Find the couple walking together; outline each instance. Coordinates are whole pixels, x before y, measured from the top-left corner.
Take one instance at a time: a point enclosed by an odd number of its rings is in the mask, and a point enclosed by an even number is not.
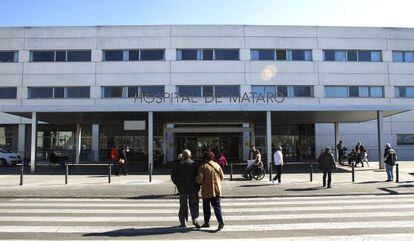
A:
[[[186,223],[188,219],[188,206],[190,207],[190,211],[193,224],[196,228],[206,227],[210,227],[209,223],[211,215],[211,209],[210,205],[213,207],[216,218],[219,224],[217,230],[221,230],[224,226],[221,210],[220,198],[221,196],[221,182],[223,178],[223,172],[220,166],[214,161],[215,159],[213,152],[205,152],[203,155],[203,162],[200,164],[196,164],[191,158],[191,152],[187,149],[182,152],[182,160],[176,164],[172,171],[171,178],[174,184],[176,185],[179,192],[180,207],[178,215],[181,227],[186,227]],[[203,202],[204,224],[201,226],[198,221],[199,213],[199,198],[198,193],[201,185]]]

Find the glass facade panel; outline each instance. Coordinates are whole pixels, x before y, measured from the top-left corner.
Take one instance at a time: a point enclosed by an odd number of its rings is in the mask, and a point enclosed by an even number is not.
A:
[[[122,98],[123,96],[123,87],[117,86],[113,86],[109,87],[102,87],[103,89],[103,98]]]
[[[259,55],[259,59],[257,60],[275,60],[275,51],[271,49],[259,49],[261,50],[257,50]]]
[[[90,87],[68,87],[67,90],[67,98],[89,98],[90,96]]]
[[[374,62],[381,62],[381,51],[372,51],[371,54],[371,61]]]
[[[52,62],[54,61],[55,53],[54,51],[32,51],[32,61],[35,62]]]
[[[104,53],[104,61],[123,61],[123,57],[124,55],[122,50],[105,50]]]
[[[305,51],[303,50],[293,50],[291,51],[292,55],[292,60],[295,61],[304,61],[305,59]]]
[[[129,54],[128,57],[129,61],[139,61],[139,57],[140,55],[139,50],[129,50],[128,53]]]
[[[363,87],[359,87],[359,97],[369,97],[369,87],[365,86],[361,86]]]
[[[65,96],[65,88],[63,87],[55,87],[54,90],[54,98],[64,98]]]
[[[356,86],[350,86],[349,89],[349,97],[359,97],[359,88]]]
[[[406,96],[404,97],[410,98],[414,98],[414,87],[405,87]]]
[[[29,98],[53,98],[53,87],[30,87],[28,88],[29,94]]]
[[[373,86],[371,87],[370,88],[370,97],[378,98],[382,98],[383,96],[383,87]]]
[[[197,97],[201,97],[201,86],[178,86],[178,92],[180,96],[184,96],[191,97],[189,96]]]
[[[335,61],[347,61],[347,52],[345,51],[335,51]]]
[[[276,52],[276,56],[277,60],[287,60],[287,57],[286,50],[277,50]]]
[[[371,51],[358,51],[358,61],[369,62],[371,61]]]
[[[182,49],[177,51],[177,59],[180,60],[198,60],[198,52],[200,52],[196,49]]]
[[[403,62],[404,60],[403,55],[404,57],[404,53],[401,51],[393,51],[393,62]]]
[[[17,62],[17,52],[15,51],[0,51],[0,63],[15,62]]]
[[[325,89],[325,97],[330,98],[347,97],[348,97],[348,88],[344,86],[326,86]]]
[[[141,54],[140,59],[142,61],[157,61],[164,60],[164,50],[141,50]]]
[[[17,88],[15,87],[0,87],[0,99],[16,99],[17,97]]]
[[[335,51],[333,50],[324,50],[324,61],[335,61]]]
[[[67,51],[67,61],[70,62],[90,62],[91,60],[91,51],[89,50],[85,51],[83,50],[80,50],[76,51]]]
[[[216,49],[215,52],[215,60],[239,60],[239,50],[237,49]]]
[[[405,52],[404,57],[404,61],[407,62],[414,62],[414,52]]]
[[[359,61],[358,60],[358,58],[357,51],[347,51],[347,57],[348,61],[353,62]]]
[[[211,49],[207,49],[203,50],[203,60],[213,60],[214,54],[213,55],[213,50]]]
[[[293,86],[293,96],[296,97],[311,97],[312,95],[311,91],[311,87],[309,86]]]
[[[252,48],[251,53],[251,60],[260,60],[259,54],[259,50],[253,50]]]
[[[65,62],[66,60],[66,51],[56,51],[56,62]]]

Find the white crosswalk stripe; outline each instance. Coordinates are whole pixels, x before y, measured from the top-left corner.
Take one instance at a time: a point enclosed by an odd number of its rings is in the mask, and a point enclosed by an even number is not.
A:
[[[362,195],[360,196],[350,196],[271,198],[258,198],[222,199],[223,214],[226,225],[220,232],[214,232],[217,226],[213,212],[211,220],[211,228],[194,229],[189,221],[188,228],[178,228],[178,206],[178,199],[133,200],[129,199],[35,199],[25,198],[0,200],[0,240],[77,240],[81,239],[100,240],[112,238],[146,240],[269,240],[337,240],[357,241],[374,240],[414,240],[414,195],[386,195],[378,196]],[[200,223],[203,221],[202,205],[200,201]]]

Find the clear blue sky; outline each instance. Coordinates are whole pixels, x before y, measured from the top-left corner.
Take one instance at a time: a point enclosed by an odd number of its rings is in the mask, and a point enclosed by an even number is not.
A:
[[[0,0],[0,26],[34,26],[113,25],[158,24],[252,24],[275,25],[296,25],[381,26],[414,27],[414,0]]]

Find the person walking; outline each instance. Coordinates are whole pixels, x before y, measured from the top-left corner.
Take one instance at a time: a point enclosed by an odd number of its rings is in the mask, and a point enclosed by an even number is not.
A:
[[[333,169],[336,169],[335,160],[331,152],[331,148],[330,147],[326,147],[324,152],[319,156],[318,161],[320,170],[323,172],[323,187],[327,186],[327,188],[331,188],[331,177]]]
[[[121,150],[120,153],[118,161],[118,167],[116,175],[119,176],[121,169],[123,173],[126,177],[127,174],[125,166],[127,161],[127,149],[126,145],[123,145]]]
[[[227,159],[226,158],[223,152],[219,154],[221,155],[220,156],[218,160],[217,161],[218,164],[223,168],[228,165]]]
[[[203,205],[204,219],[204,223],[201,227],[210,227],[209,223],[211,215],[211,210],[210,205],[213,207],[216,218],[218,222],[218,230],[221,230],[224,226],[224,224],[221,209],[220,198],[222,193],[221,188],[221,182],[223,179],[224,174],[220,166],[214,161],[215,157],[212,152],[205,152],[203,155],[203,163],[200,165],[196,179],[197,183],[201,184],[202,190]]]
[[[281,175],[282,171],[283,161],[282,147],[280,146],[278,146],[274,154],[274,162],[276,171],[276,175],[273,179],[272,182],[274,186],[276,179],[278,182],[278,184],[281,184]]]
[[[178,215],[180,223],[180,227],[187,227],[186,223],[188,220],[188,209],[189,207],[193,224],[197,229],[201,227],[198,221],[199,213],[199,198],[198,194],[200,187],[195,180],[197,173],[197,167],[194,162],[191,158],[191,153],[189,149],[185,149],[182,154],[182,159],[174,167],[171,174],[171,178],[172,182],[176,185],[179,193],[179,202],[180,206]]]
[[[384,155],[384,161],[386,169],[387,178],[386,182],[390,182],[393,181],[393,167],[395,166],[397,159],[396,151],[393,149],[389,143],[388,142],[385,146]]]

